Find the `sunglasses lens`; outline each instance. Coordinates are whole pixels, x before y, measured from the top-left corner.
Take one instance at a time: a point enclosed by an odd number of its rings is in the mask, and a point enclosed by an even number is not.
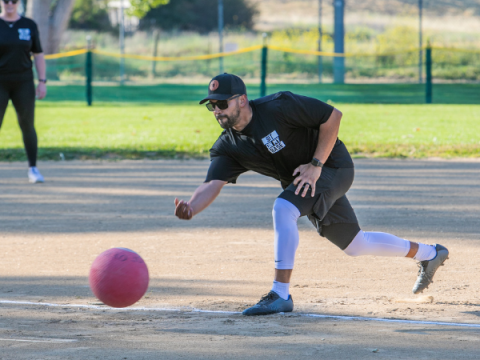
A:
[[[227,109],[228,107],[228,101],[226,100],[220,100],[215,103],[207,103],[206,106],[209,111],[214,111],[215,107],[218,107],[218,109],[223,110]]]
[[[226,100],[219,100],[221,101],[217,101],[216,105],[219,109],[224,110],[228,108],[228,101]]]

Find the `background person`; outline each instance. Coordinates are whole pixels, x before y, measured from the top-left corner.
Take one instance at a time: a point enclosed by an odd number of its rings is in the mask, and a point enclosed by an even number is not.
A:
[[[331,106],[316,99],[285,92],[281,92],[251,101],[247,99],[246,87],[239,77],[223,73],[210,81],[208,96],[199,103],[209,101],[207,108],[212,111],[221,127],[225,129],[210,150],[211,162],[204,184],[198,187],[188,202],[175,199],[175,214],[178,218],[188,220],[209,206],[219,194],[225,183],[235,183],[239,175],[249,170],[280,180],[283,190],[273,204],[275,277],[271,291],[260,299],[259,303],[243,312],[244,315],[260,315],[293,311],[293,301],[289,293],[290,279],[294,265],[295,253],[299,243],[298,218],[306,215],[316,228],[318,232],[350,256],[368,255],[409,257],[419,261],[420,271],[412,291],[416,295],[429,286],[437,269],[448,258],[448,251],[444,246],[414,243],[387,233],[362,231],[352,208],[345,194],[353,184],[354,172],[353,162],[345,146],[337,137],[342,114]]]
[[[18,0],[1,0],[0,29],[0,128],[2,123],[9,100],[11,99],[17,114],[18,122],[22,132],[24,145],[29,163],[28,178],[31,183],[43,182],[44,178],[36,167],[37,155],[37,136],[34,125],[35,97],[42,100],[46,95],[46,65],[40,42],[38,29],[36,23],[32,20],[18,15]],[[33,76],[31,54],[33,54],[39,81],[36,91]]]

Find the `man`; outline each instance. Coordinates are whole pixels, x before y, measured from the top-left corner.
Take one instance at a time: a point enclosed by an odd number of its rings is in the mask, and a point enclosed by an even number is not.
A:
[[[318,100],[286,92],[281,92],[251,101],[247,97],[246,87],[239,77],[227,73],[214,77],[209,84],[208,96],[201,101],[215,116],[219,124],[224,130],[210,151],[211,161],[205,182],[198,187],[188,202],[175,198],[175,214],[179,219],[189,220],[210,205],[219,194],[225,183],[235,183],[239,175],[250,170],[279,180],[284,190],[278,197],[273,206],[274,233],[275,277],[271,291],[254,306],[245,310],[243,315],[260,315],[293,311],[293,301],[289,293],[289,286],[299,239],[297,221],[300,216],[307,216],[320,234],[329,240],[350,256],[368,255],[409,257],[419,261],[420,272],[413,289],[415,295],[429,286],[436,271],[448,257],[448,250],[440,245],[429,245],[411,242],[386,233],[362,231],[352,208],[345,194],[352,185],[354,175],[353,162],[345,146],[337,137],[342,116],[341,112],[329,105]]]

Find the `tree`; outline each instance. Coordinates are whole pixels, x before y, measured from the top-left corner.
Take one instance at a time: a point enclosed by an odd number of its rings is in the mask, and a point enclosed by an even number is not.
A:
[[[43,49],[46,54],[50,54],[58,52],[61,38],[67,27],[71,16],[75,0],[28,0],[27,5],[27,16],[34,19],[38,26]],[[132,5],[128,12],[140,18],[146,14],[149,10],[157,6],[168,3],[169,0],[130,0]]]
[[[33,18],[36,22],[39,29],[42,46],[45,53],[49,54],[58,52],[62,34],[63,34],[67,27],[74,4],[74,0],[29,0],[27,4],[27,16]]]
[[[153,26],[159,27],[165,30],[180,30],[195,31],[205,33],[218,29],[218,23],[217,0],[175,0],[162,7],[151,9],[141,21],[140,26],[141,29],[148,29]],[[226,28],[237,28],[252,29],[254,24],[254,19],[259,12],[256,6],[247,0],[224,0],[224,23]]]
[[[113,31],[113,28],[110,22],[107,9],[107,0],[75,0],[75,1],[68,27],[72,29],[94,30],[107,32],[108,31]]]
[[[129,16],[130,15],[135,16],[141,19],[142,18],[152,9],[157,8],[162,5],[165,5],[169,3],[169,0],[130,0],[131,6],[128,11]]]

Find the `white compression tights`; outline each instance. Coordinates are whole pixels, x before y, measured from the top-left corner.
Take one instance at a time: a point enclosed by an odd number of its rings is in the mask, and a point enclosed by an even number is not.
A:
[[[275,268],[280,270],[287,269],[293,269],[295,255],[299,242],[299,236],[297,224],[300,213],[296,206],[286,200],[281,198],[277,198],[274,204],[272,213],[274,222],[275,242],[274,250],[275,258]],[[410,241],[398,237],[391,234],[379,232],[365,232],[360,230],[348,247],[343,251],[350,256],[360,256],[365,255],[405,257],[408,253],[410,249]],[[419,244],[419,250],[415,258],[417,261],[430,260],[435,256],[436,252],[434,247],[430,245]]]
[[[277,198],[274,204],[272,213],[274,225],[275,240],[274,244],[275,264],[275,269],[293,269],[294,263],[295,253],[299,243],[299,236],[297,224],[297,221],[300,216],[300,212],[297,207],[285,199]]]
[[[410,242],[406,240],[387,233],[377,232],[364,232],[361,229],[354,239],[344,251],[347,255],[352,256],[371,255],[390,256],[405,257],[408,253],[410,249]]]

